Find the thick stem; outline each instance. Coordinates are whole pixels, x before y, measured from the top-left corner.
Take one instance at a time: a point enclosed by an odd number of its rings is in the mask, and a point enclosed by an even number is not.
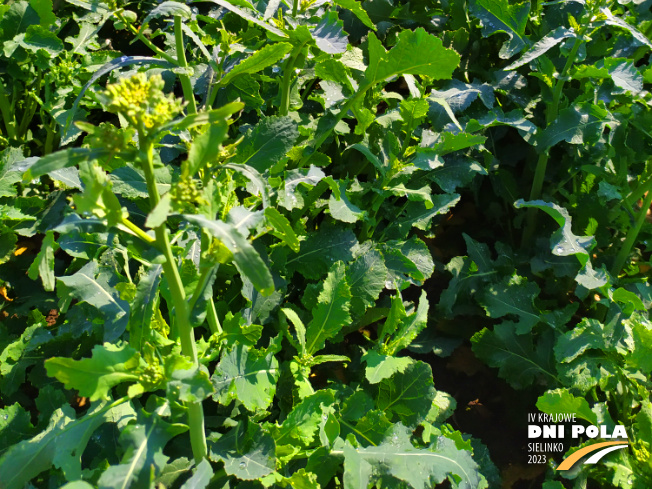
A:
[[[177,15],[174,18],[174,24],[175,38],[177,57],[177,63],[180,68],[187,69],[188,67],[187,61],[185,55],[185,46],[183,42],[183,34],[182,30],[181,17]],[[188,103],[188,113],[191,114],[197,113],[197,109],[191,82],[187,74],[180,74],[179,76],[181,83],[184,97]]]
[[[292,15],[294,17],[296,17],[298,10],[299,0],[293,0]]]
[[[546,127],[556,120],[559,110],[559,105],[566,77],[576,58],[579,49],[582,43],[583,32],[580,32],[574,42],[573,46],[553,90],[553,96],[551,104],[548,107],[546,113]],[[547,148],[539,157],[536,167],[530,194],[529,201],[540,199],[542,190],[549,157],[549,152],[551,148]],[[529,246],[533,237],[536,226],[537,216],[537,209],[529,208],[527,215],[526,224],[523,235],[522,242],[523,247]]]
[[[629,230],[620,250],[612,266],[611,273],[614,276],[618,276],[622,269],[632,249],[645,221],[647,213],[652,203],[652,180],[649,180],[645,188],[647,194],[644,200],[643,205],[636,219],[634,226]]]
[[[190,358],[195,366],[199,365],[193,331],[190,322],[190,313],[183,285],[172,250],[168,235],[168,231],[164,224],[155,229],[156,247],[161,250],[165,258],[162,265],[164,275],[167,279],[169,289],[173,304],[176,324],[179,331],[182,353]],[[197,463],[207,456],[207,448],[205,436],[203,408],[201,402],[193,403],[187,403],[188,413],[188,421],[192,452]],[[139,131],[139,141],[145,145],[143,168],[147,183],[152,209],[161,200],[155,182],[153,166],[153,144],[145,138],[143,131]]]
[[[288,114],[290,101],[289,102],[292,77],[296,60],[303,48],[303,44],[295,47],[286,61],[284,69],[281,90],[281,100],[279,112],[279,115],[283,116]]]
[[[15,121],[13,117],[13,111],[12,111],[8,100],[4,91],[4,86],[0,83],[0,112],[2,116],[6,131],[9,139],[15,139]]]

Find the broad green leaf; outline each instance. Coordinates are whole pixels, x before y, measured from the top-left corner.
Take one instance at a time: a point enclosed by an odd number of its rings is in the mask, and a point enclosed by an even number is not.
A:
[[[191,176],[196,174],[199,170],[204,168],[210,164],[213,159],[217,158],[220,146],[226,136],[228,127],[225,121],[220,123],[214,123],[210,124],[204,133],[194,138],[188,153],[188,171]]]
[[[147,183],[144,172],[139,168],[129,164],[115,170],[110,173],[109,177],[112,183],[112,191],[116,194],[128,199],[135,199],[140,198],[145,199],[149,199],[149,193],[147,187]],[[172,175],[168,166],[155,169],[154,174],[156,185],[160,195],[166,194],[171,189],[172,183]]]
[[[609,25],[619,27],[627,31],[639,42],[644,45],[646,45],[650,48],[652,48],[652,41],[651,41],[637,29],[620,18],[613,15],[613,14],[609,8],[605,6],[600,8],[600,11],[606,18],[605,22]]]
[[[475,354],[489,365],[499,369],[498,374],[515,388],[519,389],[531,386],[536,379],[541,378],[548,382],[557,382],[555,367],[552,354],[554,336],[550,330],[539,336],[535,345],[532,335],[517,335],[516,330],[516,324],[507,321],[495,325],[493,331],[485,328],[472,337],[472,347]]]
[[[337,227],[330,227],[324,226],[314,233],[308,235],[307,239],[301,243],[300,253],[287,260],[286,267],[292,271],[298,271],[307,278],[316,280],[325,275],[334,262],[340,260],[347,263],[352,260],[359,246],[356,238],[351,230]]]
[[[203,401],[213,393],[214,389],[205,367],[198,367],[192,364],[185,356],[174,362],[175,366],[167,384],[167,398],[178,400],[185,403],[195,403]]]
[[[519,319],[516,325],[516,334],[527,334],[541,320],[534,306],[534,300],[538,295],[540,290],[536,283],[527,281],[524,277],[515,274],[511,276],[505,276],[500,282],[491,285],[482,291],[477,297],[478,302],[482,305],[486,312],[488,317],[497,318],[508,316],[515,316]]]
[[[0,471],[3,475],[3,489],[23,489],[28,482],[42,472],[48,470],[52,465],[63,470],[67,479],[82,479],[81,457],[93,432],[105,422],[111,422],[117,419],[128,419],[135,416],[129,404],[114,406],[109,403],[103,403],[92,408],[90,412],[78,419],[70,406],[65,405],[54,412],[46,429],[32,439],[23,441],[15,445],[0,458]]]
[[[383,257],[377,250],[372,248],[357,257],[353,263],[347,269],[347,281],[350,287],[351,293],[351,312],[360,316],[369,308],[373,306],[384,288],[387,278],[387,269],[385,265]]]
[[[506,33],[509,37],[509,41],[504,43],[499,53],[500,58],[507,59],[513,56],[522,50],[526,46],[525,30],[530,10],[530,2],[528,1],[521,3],[512,3],[507,0],[472,0],[469,6],[470,13],[480,20],[482,25],[482,33],[484,37],[488,37],[496,33]]]
[[[385,53],[384,49],[379,43],[373,33],[369,35],[370,47],[369,66],[365,72],[365,76],[369,83],[377,83],[400,74],[424,75],[437,79],[450,79],[460,60],[459,55],[452,50],[444,48],[440,39],[428,33],[422,28],[418,28],[414,31],[404,30],[399,33],[397,42],[389,52]],[[413,54],[419,52],[419,57]]]
[[[357,221],[363,218],[366,213],[353,203],[351,203],[346,194],[347,182],[341,179],[339,182],[339,199],[333,193],[329,198],[328,205],[331,216],[336,219],[343,222],[352,223]]]
[[[320,21],[311,31],[313,37],[318,48],[324,52],[330,54],[340,54],[346,52],[348,44],[346,34],[343,30],[343,22],[339,20],[337,12],[333,11],[328,11]]]
[[[30,6],[37,12],[40,19],[40,25],[46,28],[52,24],[54,24],[57,19],[56,15],[53,12],[53,4],[52,0],[29,0]]]
[[[72,296],[89,304],[99,310],[105,319],[104,328],[104,340],[111,342],[117,340],[125,330],[129,319],[129,303],[121,299],[114,287],[115,283],[114,276],[106,268],[98,269],[97,262],[91,261],[72,276],[57,277],[57,279],[61,284],[59,293]]]
[[[544,54],[550,49],[564,40],[564,39],[577,37],[577,34],[571,29],[560,26],[555,29],[538,41],[518,60],[503,69],[506,71],[515,69],[528,63]]]
[[[21,181],[21,172],[17,163],[23,160],[23,152],[19,149],[10,147],[3,150],[0,156],[0,197],[13,197],[17,195],[15,184]]]
[[[399,288],[396,294],[392,297],[390,310],[384,323],[378,330],[378,342],[380,343],[384,342],[386,338],[391,337],[407,316],[407,314],[403,302]]]
[[[148,14],[143,21],[139,29],[141,32],[145,30],[152,18],[163,17],[168,17],[179,16],[185,19],[189,19],[191,16],[191,9],[186,4],[170,0],[166,0],[155,7],[154,9],[150,10]]]
[[[538,398],[536,405],[539,410],[545,413],[552,415],[560,413],[573,413],[577,415],[577,418],[587,421],[593,425],[599,424],[596,414],[591,409],[587,401],[583,398],[577,397],[572,394],[566,389],[557,389],[547,392]]]
[[[236,398],[249,410],[254,411],[267,408],[271,402],[276,390],[276,384],[279,376],[278,363],[272,352],[267,353],[244,345],[237,345],[230,351],[224,353],[211,378],[212,383],[217,392],[213,395],[215,400],[226,405]]]
[[[111,388],[123,382],[137,381],[139,377],[135,372],[139,365],[139,356],[136,350],[125,344],[118,346],[108,343],[97,345],[93,348],[92,357],[78,360],[62,357],[54,357],[45,361],[45,367],[49,376],[54,377],[61,382],[69,389],[76,389],[80,396],[89,397],[91,401],[107,398]]]
[[[223,461],[226,474],[235,476],[242,480],[257,480],[273,472],[276,465],[275,446],[274,439],[257,425],[253,423],[246,423],[240,422],[225,435],[215,441],[209,440],[209,457],[216,462]]]
[[[43,341],[51,338],[51,335],[45,331],[44,324],[38,323],[25,328],[19,338],[8,342],[0,355],[0,391],[6,395],[12,395],[18,390],[25,379],[25,373],[27,368],[41,361],[42,355],[27,354],[36,350]]]
[[[49,177],[58,182],[63,183],[66,187],[70,188],[74,188],[79,190],[83,190],[82,182],[79,177],[79,172],[77,168],[71,167],[69,168],[65,168],[48,173]]]
[[[427,299],[425,290],[422,291],[416,311],[401,320],[396,330],[392,335],[392,339],[382,347],[383,353],[394,355],[408,347],[421,331],[427,326],[429,303]],[[399,318],[401,313],[399,310]]]
[[[557,361],[561,363],[568,363],[574,360],[588,350],[593,349],[605,352],[613,351],[618,340],[619,339],[614,330],[613,325],[605,325],[596,319],[588,318],[583,318],[582,321],[571,330],[559,336],[554,349]]]
[[[408,357],[396,357],[384,355],[379,353],[374,350],[371,350],[362,356],[361,360],[366,363],[365,376],[370,384],[376,384],[383,380],[388,378],[398,372],[402,372],[415,361]]]
[[[281,214],[278,210],[272,207],[267,207],[264,212],[267,221],[273,228],[272,234],[278,238],[287,245],[295,252],[299,252],[300,246],[298,239],[287,218]]]
[[[220,336],[221,339],[225,339],[228,347],[238,344],[241,344],[253,347],[257,343],[261,336],[263,327],[256,324],[247,324],[247,322],[240,313],[233,314],[230,310],[226,315],[222,324],[223,332]]]
[[[572,220],[567,210],[553,203],[545,202],[541,200],[526,202],[521,199],[514,204],[517,208],[524,207],[532,207],[544,211],[556,221],[560,228],[553,233],[550,240],[553,254],[559,256],[575,255],[582,267],[575,278],[578,283],[590,290],[601,287],[608,282],[607,274],[602,270],[595,270],[591,264],[589,252],[594,245],[594,238],[590,236],[577,236],[572,231]]]
[[[422,285],[432,274],[434,270],[434,263],[430,252],[426,244],[418,238],[414,236],[406,241],[389,241],[384,244],[382,251],[388,272],[388,278],[385,284],[385,288],[392,290],[397,287],[402,290],[407,283],[411,283],[417,285]]]
[[[399,419],[407,426],[414,427],[419,423],[424,420],[429,411],[436,392],[434,386],[432,371],[429,365],[420,361],[416,361],[408,365],[403,371],[399,371],[392,376],[381,381],[377,386],[377,391],[375,397],[376,406],[390,418]]]
[[[632,345],[631,352],[626,357],[626,364],[642,371],[645,375],[649,375],[652,370],[652,356],[650,352],[652,349],[652,323],[648,319],[637,314],[630,318],[627,322],[631,330],[632,339],[631,341]]]
[[[393,195],[406,198],[411,201],[419,201],[425,203],[425,208],[429,210],[433,208],[434,204],[431,197],[432,190],[429,185],[425,185],[419,188],[410,188],[401,183],[402,184],[391,185],[384,188],[393,194]]]
[[[214,237],[220,240],[234,256],[233,260],[240,273],[248,278],[262,295],[270,295],[274,290],[274,285],[272,277],[267,266],[263,261],[258,253],[245,237],[231,225],[221,221],[214,221],[198,215],[183,215],[184,219],[199,226],[205,231]]]
[[[324,421],[322,415],[330,411],[335,401],[333,391],[323,389],[307,397],[293,408],[280,426],[274,425],[270,427],[277,446],[295,444],[299,443],[304,445],[308,445],[312,442],[316,435],[320,425]]]
[[[31,423],[30,415],[19,403],[15,403],[0,409],[0,431],[3,435],[0,441],[0,457],[8,449],[29,437],[33,434],[34,428]]]
[[[64,44],[53,32],[39,25],[32,25],[27,28],[25,36],[20,42],[21,47],[34,52],[42,50],[46,52],[51,56],[55,56],[64,50]]]
[[[432,196],[433,207],[428,208],[423,204],[416,202],[412,202],[407,205],[404,213],[394,219],[385,232],[386,236],[397,239],[405,238],[413,226],[419,229],[426,230],[435,216],[447,213],[453,207],[458,203],[461,198],[459,194],[450,193],[444,194],[436,194]]]
[[[204,458],[197,466],[194,473],[192,477],[185,482],[180,489],[205,489],[209,485],[210,481],[214,474],[213,470],[209,461]]]
[[[176,424],[170,424],[164,421],[158,413],[148,414],[141,412],[137,421],[126,426],[120,434],[120,442],[127,448],[121,464],[108,467],[102,474],[97,482],[98,489],[133,488],[150,488],[155,476],[162,471],[169,457],[162,452],[165,446],[170,439],[187,430],[186,425]]]
[[[296,189],[300,184],[310,186],[315,186],[326,176],[322,170],[312,165],[308,168],[292,170],[285,172],[284,184],[285,184],[283,194],[279,196],[279,204],[288,210],[292,210],[296,208],[303,208],[304,204],[303,195]]]
[[[536,139],[538,151],[543,151],[563,141],[573,144],[589,144],[596,143],[607,126],[614,128],[617,122],[606,109],[593,104],[582,104],[568,107],[560,111],[558,117],[541,132]]]
[[[11,4],[9,9],[4,13],[0,19],[0,28],[3,40],[11,40],[17,35],[26,31],[29,26],[40,24],[41,20],[38,13],[27,1],[22,0]]]
[[[306,326],[306,353],[312,355],[323,348],[326,340],[333,337],[346,325],[351,321],[350,310],[351,291],[346,279],[346,268],[343,262],[339,261],[332,266],[324,283],[316,304],[312,311],[313,320]]]
[[[296,122],[289,117],[271,116],[258,123],[251,132],[247,133],[243,141],[238,147],[238,153],[233,159],[234,163],[245,164],[252,167],[259,172],[263,173],[284,157],[293,146],[299,135]]]
[[[451,134],[453,133],[444,133],[439,143],[435,144],[434,149],[435,153],[442,156],[474,146],[482,144],[486,141],[486,137],[480,135],[476,135],[465,133]],[[486,171],[480,166],[482,170],[486,175]],[[443,189],[446,191],[451,191],[447,189]]]
[[[77,165],[82,162],[90,161],[101,158],[108,155],[109,151],[103,148],[72,148],[53,153],[39,159],[27,170],[23,176],[23,181],[27,182],[56,170]]]
[[[238,75],[258,73],[264,69],[275,64],[279,61],[292,50],[292,44],[285,42],[277,42],[279,43],[269,44],[258,51],[238,64],[226,74],[218,83],[222,86],[226,86]]]
[[[40,276],[44,290],[52,292],[55,286],[54,265],[54,253],[59,248],[58,244],[54,241],[54,233],[48,230],[43,240],[41,248],[34,261],[28,270],[28,275],[30,279],[35,280]]]
[[[487,486],[480,483],[484,481],[479,472],[479,468],[472,458],[470,451],[456,448],[454,441],[440,436],[431,446],[422,449],[414,447],[410,440],[411,431],[399,423],[392,427],[381,444],[364,448],[352,446],[348,440],[344,446],[344,489],[352,489],[365,488],[380,481],[381,476],[386,474],[405,483],[413,488],[425,488],[443,482],[448,476],[456,481],[455,487],[462,489],[479,489]]]
[[[375,31],[377,30],[375,26],[369,17],[366,11],[365,11],[357,0],[334,0],[334,3],[339,6],[349,10],[366,26]]]

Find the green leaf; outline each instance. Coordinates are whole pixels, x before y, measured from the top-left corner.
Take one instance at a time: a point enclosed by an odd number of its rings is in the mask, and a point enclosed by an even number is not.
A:
[[[385,339],[394,334],[398,327],[407,316],[399,288],[395,296],[392,297],[390,310],[384,323],[378,330],[378,342],[381,343],[385,341]]]
[[[53,12],[53,4],[52,0],[29,0],[29,4],[37,13],[40,19],[40,25],[47,28],[49,26],[55,23],[56,19],[56,15]]]
[[[248,13],[227,1],[225,0],[209,0],[218,5],[227,9],[245,19],[280,37],[284,38],[288,37],[284,32],[264,21]]]
[[[566,389],[556,389],[548,392],[538,398],[536,405],[539,410],[545,413],[552,415],[560,413],[575,413],[579,419],[585,420],[594,425],[599,424],[597,416],[591,409],[587,401],[583,398],[577,397],[572,394]]]
[[[433,35],[429,34],[421,27],[413,31],[407,29],[400,32],[395,46],[387,54],[373,33],[369,35],[370,44],[369,63],[365,76],[368,82],[373,84],[400,74],[425,75],[437,79],[450,79],[460,60],[460,56],[452,50],[444,48],[440,39]],[[419,52],[419,57],[413,54]]]
[[[15,403],[0,409],[0,431],[4,435],[0,441],[0,456],[8,449],[25,439],[30,437],[35,428],[31,425],[30,414],[21,407],[18,403]]]
[[[41,248],[34,261],[28,270],[29,279],[36,280],[37,276],[40,276],[44,290],[49,291],[54,291],[55,284],[54,267],[54,253],[60,247],[54,240],[54,235],[53,231],[47,231],[43,240]]]
[[[383,352],[390,355],[394,355],[408,347],[421,331],[427,326],[429,303],[427,299],[425,290],[422,290],[418,306],[415,312],[401,320],[396,330],[392,335],[392,339],[382,347]],[[387,329],[383,327],[383,335]],[[398,314],[401,315],[400,309]]]
[[[372,248],[360,255],[356,259],[347,269],[347,281],[350,287],[351,293],[351,312],[359,316],[363,315],[366,310],[374,305],[380,294],[385,287],[388,272],[384,262],[383,256],[375,249]]]
[[[19,149],[10,147],[3,150],[0,156],[0,197],[13,197],[17,195],[15,184],[21,181],[20,167],[17,163],[23,160],[23,152]]]
[[[593,104],[584,104],[568,107],[560,111],[558,117],[541,132],[536,137],[537,150],[541,152],[563,141],[573,144],[586,144],[596,143],[607,125],[613,130],[617,122],[607,110]]]
[[[652,355],[649,354],[652,349],[652,323],[646,318],[636,315],[627,321],[631,331],[631,353],[626,356],[626,364],[642,371],[645,375],[649,375],[652,370]]]
[[[3,475],[3,489],[23,489],[28,482],[42,472],[48,470],[52,465],[63,470],[67,479],[82,479],[81,457],[93,432],[105,422],[112,422],[120,418],[124,420],[134,416],[133,409],[126,403],[116,406],[104,403],[92,408],[86,415],[77,420],[73,409],[66,405],[54,412],[46,429],[32,439],[23,441],[15,445],[0,458],[0,471]]]
[[[170,424],[164,421],[158,413],[148,414],[141,412],[136,423],[129,424],[122,431],[120,435],[120,442],[127,448],[121,464],[108,467],[102,474],[97,482],[98,489],[133,488],[150,488],[155,476],[162,471],[169,457],[163,454],[163,450],[170,439],[187,430],[186,425],[176,424]]]
[[[252,131],[247,134],[239,146],[237,155],[233,158],[233,162],[249,165],[262,174],[283,158],[293,146],[299,135],[296,122],[289,117],[271,116],[258,123]]]
[[[287,261],[286,266],[291,271],[298,271],[307,278],[317,280],[327,273],[332,264],[338,260],[345,262],[351,261],[359,245],[355,236],[351,230],[338,227],[324,226],[314,233],[308,235],[307,239],[301,243],[300,252]]]
[[[343,262],[338,261],[331,268],[320,292],[316,305],[312,310],[313,319],[306,327],[306,351],[310,356],[323,348],[326,340],[333,337],[346,325],[350,323],[351,319],[349,312],[350,308],[351,292],[346,279],[346,268]]]
[[[176,360],[173,364],[175,368],[170,376],[167,385],[167,395],[168,399],[177,399],[182,402],[187,403],[197,403],[202,401],[213,393],[214,389],[207,372],[204,367],[199,367],[194,365],[184,357],[182,361]],[[170,361],[169,357],[166,361]]]
[[[204,168],[210,164],[212,160],[217,158],[221,144],[227,134],[228,127],[226,121],[219,123],[212,123],[204,133],[194,138],[189,150],[187,159],[188,163],[188,171],[190,176],[194,175],[200,170]]]
[[[278,210],[272,207],[267,207],[264,212],[269,225],[273,227],[272,234],[278,238],[295,252],[299,252],[300,248],[300,244],[298,239],[287,218],[281,214]]]
[[[337,12],[333,11],[327,11],[326,15],[323,16],[317,25],[310,31],[318,48],[324,52],[330,54],[340,54],[347,51],[348,42],[346,34],[343,30],[343,22],[339,20]]]
[[[407,426],[414,427],[419,423],[424,420],[430,409],[436,393],[434,385],[431,367],[427,364],[420,361],[416,361],[408,365],[403,371],[399,371],[389,378],[384,379],[378,385],[375,397],[376,406],[392,419],[391,413]]]
[[[274,290],[274,285],[272,277],[267,266],[258,253],[246,238],[231,225],[221,221],[214,221],[198,215],[184,215],[183,217],[190,222],[195,224],[208,233],[221,241],[234,256],[233,260],[240,273],[251,281],[256,289],[264,296],[270,295]]]
[[[412,227],[416,227],[417,229],[426,230],[435,216],[447,213],[453,207],[459,202],[461,198],[459,194],[446,193],[432,196],[432,201],[433,205],[429,210],[425,205],[418,203],[409,203],[403,215],[397,216],[389,226],[385,232],[387,236],[398,239],[406,237]]]
[[[183,130],[202,125],[222,122],[231,115],[243,109],[245,104],[241,102],[231,102],[217,109],[210,110],[188,115],[177,121],[172,122],[170,126]],[[163,129],[167,129],[167,127],[163,127]]]
[[[507,59],[521,51],[526,46],[526,39],[524,35],[530,10],[530,2],[528,1],[522,3],[512,4],[507,0],[472,0],[469,6],[470,13],[480,20],[482,24],[482,33],[484,37],[488,37],[496,33],[506,33],[509,37],[509,41],[504,43],[499,53],[500,58]]]
[[[323,389],[307,397],[294,407],[280,426],[272,425],[271,430],[277,446],[302,444],[303,445],[309,445],[313,440],[320,426],[323,422],[323,414],[330,412],[335,401],[333,391]]]
[[[238,344],[230,351],[224,353],[211,379],[216,392],[213,396],[215,400],[223,404],[227,404],[236,397],[247,409],[254,411],[267,408],[271,402],[276,390],[276,384],[279,376],[278,363],[272,352],[266,352]]]
[[[440,436],[430,447],[421,449],[414,447],[410,439],[411,431],[399,423],[392,427],[381,444],[364,448],[355,448],[348,440],[344,446],[344,487],[348,489],[369,487],[372,483],[380,483],[381,477],[388,475],[406,483],[413,488],[425,488],[442,482],[448,477],[456,481],[455,487],[459,489],[477,489],[486,488],[486,483],[479,473],[479,467],[473,460],[470,451],[456,448],[454,441]]]
[[[381,354],[372,350],[363,355],[361,360],[366,363],[365,376],[370,384],[376,384],[385,379],[389,378],[397,372],[404,372],[406,368],[415,361],[408,357],[404,357],[400,358]]]
[[[334,0],[334,3],[339,6],[349,10],[366,26],[375,31],[377,30],[375,26],[369,17],[367,13],[362,7],[358,1],[354,0]]]
[[[28,182],[41,176],[62,168],[78,165],[82,162],[90,161],[104,157],[108,155],[109,151],[103,148],[72,148],[53,153],[39,159],[27,170],[23,176],[23,181]]]
[[[588,318],[583,318],[582,321],[571,330],[558,337],[554,350],[557,361],[561,363],[568,363],[574,360],[588,350],[593,349],[606,352],[613,351],[618,340],[613,325],[605,325],[596,319]]]
[[[31,25],[38,25],[41,21],[38,12],[26,1],[22,0],[17,2],[12,3],[9,8],[0,18],[0,27],[3,40],[11,40],[17,35],[24,32]]]
[[[503,69],[506,71],[515,69],[528,63],[544,54],[550,49],[564,40],[568,38],[576,38],[577,36],[573,30],[560,26],[555,29],[538,41],[518,60]]]
[[[624,29],[630,33],[636,40],[642,44],[652,48],[652,42],[644,35],[634,27],[623,20],[619,17],[614,16],[610,9],[607,7],[600,7],[600,12],[606,17],[605,24],[612,25]]]
[[[139,356],[136,350],[125,344],[118,346],[108,343],[97,345],[93,348],[92,357],[78,360],[62,357],[53,357],[45,361],[45,367],[49,376],[54,377],[64,384],[65,388],[78,390],[80,396],[89,397],[91,401],[108,398],[109,391],[114,386],[124,382],[137,381],[139,376],[133,372],[139,367]]]
[[[275,64],[279,61],[292,50],[292,44],[285,42],[278,42],[273,44],[268,44],[238,64],[225,75],[219,82],[220,86],[226,86],[238,75],[258,73],[264,69]]]
[[[279,198],[279,204],[289,210],[297,208],[303,208],[304,204],[303,198],[301,194],[297,189],[300,184],[310,186],[316,186],[325,176],[324,171],[312,165],[309,168],[293,170],[285,172],[284,185],[284,193]]]
[[[211,460],[224,462],[224,469],[227,474],[235,476],[242,480],[256,480],[273,472],[276,466],[275,446],[274,439],[257,425],[253,423],[246,423],[240,422],[225,435],[215,441],[209,441],[209,451]]]
[[[302,357],[306,355],[306,331],[305,326],[295,311],[291,309],[287,308],[282,308],[281,310],[286,317],[290,320],[295,328],[298,342],[299,342],[300,348],[299,352]]]
[[[489,365],[499,369],[499,376],[518,389],[530,386],[539,378],[549,381],[558,381],[552,356],[552,344],[554,340],[554,336],[550,330],[539,336],[537,344],[533,344],[533,337],[529,335],[517,335],[516,330],[516,325],[508,321],[495,325],[493,331],[485,328],[472,337],[472,348],[475,354]]]
[[[190,7],[182,3],[168,0],[157,5],[154,9],[150,10],[148,14],[143,21],[139,29],[140,32],[144,31],[152,18],[163,17],[168,17],[179,16],[185,19],[189,19],[192,13]]]
[[[255,346],[262,334],[263,327],[255,324],[248,324],[239,312],[233,315],[229,310],[222,324],[223,332],[219,337],[226,340],[227,345],[230,349],[231,345],[240,344],[250,346]]]
[[[333,194],[329,197],[328,206],[332,217],[342,222],[353,223],[363,218],[365,214],[359,207],[351,203],[346,194],[347,182],[343,180],[338,181],[339,187],[339,199]]]
[[[56,56],[64,50],[64,44],[55,34],[46,28],[39,25],[32,25],[28,27],[24,38],[19,42],[22,47],[28,50],[36,52],[36,51],[43,50],[52,56]]]
[[[575,279],[579,284],[590,290],[601,287],[608,282],[607,274],[602,270],[594,270],[590,260],[589,252],[594,245],[594,238],[590,236],[577,236],[572,231],[572,220],[567,210],[555,204],[545,202],[541,200],[526,202],[521,199],[514,203],[515,207],[533,207],[544,211],[556,221],[560,228],[553,233],[550,240],[553,254],[559,256],[575,255],[582,267]]]
[[[541,320],[534,306],[533,302],[540,292],[539,288],[536,283],[527,281],[524,277],[515,274],[511,276],[506,276],[499,282],[488,287],[477,296],[477,300],[484,308],[488,317],[497,318],[508,316],[515,316],[519,319],[516,325],[516,334],[527,334]]]
[[[99,310],[105,319],[104,328],[104,340],[111,342],[117,340],[125,330],[129,319],[129,303],[121,299],[118,292],[114,287],[114,275],[105,268],[98,270],[97,262],[91,261],[72,276],[57,277],[57,279],[61,284],[59,293],[74,297],[89,304]]]
[[[129,164],[113,171],[109,176],[112,183],[112,191],[128,199],[135,199],[140,198],[145,199],[149,199],[149,193],[147,187],[147,183],[144,172],[140,169]],[[168,166],[155,169],[154,174],[157,189],[161,195],[165,194],[171,189],[172,183],[172,175]]]
[[[152,334],[151,328],[152,318],[154,314],[158,296],[158,289],[161,281],[162,265],[151,265],[145,274],[142,275],[138,283],[135,296],[130,305],[130,311],[131,317],[129,325],[129,344],[141,352],[146,341],[149,341]]]

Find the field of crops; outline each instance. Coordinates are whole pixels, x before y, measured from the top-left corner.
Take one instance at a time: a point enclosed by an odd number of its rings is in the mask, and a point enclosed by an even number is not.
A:
[[[652,328],[651,309],[652,195],[652,0],[362,0],[163,0],[2,0],[0,10],[0,489],[444,488],[575,489],[652,488]]]

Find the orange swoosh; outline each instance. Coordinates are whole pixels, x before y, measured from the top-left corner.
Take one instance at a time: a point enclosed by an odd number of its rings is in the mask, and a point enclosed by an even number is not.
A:
[[[568,470],[580,459],[586,455],[592,452],[596,451],[600,449],[608,446],[619,445],[628,445],[628,442],[620,441],[614,441],[612,442],[606,442],[596,443],[583,448],[575,452],[571,455],[562,461],[562,463],[558,466],[556,470]]]

